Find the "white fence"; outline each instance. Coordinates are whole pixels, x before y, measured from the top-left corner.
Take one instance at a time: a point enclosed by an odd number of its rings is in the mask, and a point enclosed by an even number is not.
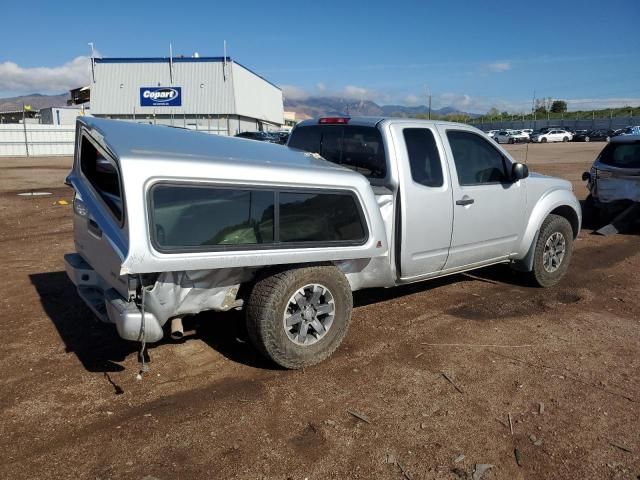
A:
[[[28,155],[33,156],[73,155],[75,135],[75,125],[5,124],[0,124],[0,157],[5,156],[24,156]]]

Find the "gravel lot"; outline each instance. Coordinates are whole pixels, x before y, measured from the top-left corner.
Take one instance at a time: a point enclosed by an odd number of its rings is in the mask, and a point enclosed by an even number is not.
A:
[[[359,292],[349,335],[334,357],[306,371],[282,371],[260,358],[245,340],[240,313],[200,315],[193,320],[193,334],[182,344],[164,342],[151,348],[151,371],[137,382],[136,344],[120,340],[113,326],[98,323],[77,296],[63,269],[62,254],[73,250],[71,206],[57,204],[58,200],[72,201],[72,191],[62,183],[72,161],[68,158],[0,159],[0,244],[3,252],[0,320],[6,337],[0,345],[0,478],[113,479],[235,478],[318,479],[469,479],[476,464],[492,464],[484,479],[640,479],[640,235],[593,236],[588,225],[580,233],[569,274],[559,286],[546,290],[522,286],[508,268],[502,266],[396,289]],[[579,177],[603,146],[602,142],[507,146],[517,160],[527,159],[530,169],[571,179],[580,198],[587,194]],[[52,192],[51,196],[26,198],[15,193],[33,190]]]

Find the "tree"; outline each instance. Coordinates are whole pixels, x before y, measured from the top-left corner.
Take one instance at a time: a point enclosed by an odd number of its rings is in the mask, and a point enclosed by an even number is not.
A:
[[[556,100],[552,102],[550,111],[553,113],[563,113],[567,111],[567,102],[562,100]]]

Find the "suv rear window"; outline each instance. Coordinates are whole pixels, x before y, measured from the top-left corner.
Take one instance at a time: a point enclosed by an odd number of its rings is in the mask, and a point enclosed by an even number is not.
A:
[[[119,171],[115,161],[102,154],[86,136],[83,136],[81,145],[80,156],[80,163],[81,171],[118,221],[123,221],[123,205]]]
[[[600,155],[599,161],[604,164],[607,165],[620,168],[640,168],[640,140],[632,143],[609,143],[604,149]]]
[[[385,153],[381,133],[377,128],[373,127],[342,125],[313,125],[298,127],[293,130],[287,146],[310,152],[319,154],[329,161],[349,168],[360,173],[369,178],[376,179],[385,178],[387,174]]]

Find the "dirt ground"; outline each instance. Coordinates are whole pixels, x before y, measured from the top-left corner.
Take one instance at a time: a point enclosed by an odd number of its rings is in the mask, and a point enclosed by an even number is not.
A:
[[[0,159],[0,244],[2,253],[0,321],[5,335],[0,346],[0,479],[173,479],[177,478],[308,479],[470,479],[476,464],[492,464],[484,479],[640,479],[640,235],[600,237],[586,227],[580,232],[568,277],[556,288],[545,290],[523,286],[507,267],[496,267],[402,288],[356,293],[353,323],[343,344],[328,361],[304,371],[282,371],[259,357],[245,339],[241,313],[199,315],[194,321],[195,333],[182,344],[163,342],[150,348],[151,370],[138,382],[137,344],[120,340],[114,326],[97,322],[82,303],[63,270],[62,254],[73,251],[71,205],[58,205],[57,200],[72,201],[72,191],[62,184],[71,162],[69,158]],[[532,169],[573,180],[579,198],[587,194],[581,179],[603,143],[509,146],[516,160],[527,160]],[[15,194],[33,189],[53,193],[43,197],[20,197]]]

